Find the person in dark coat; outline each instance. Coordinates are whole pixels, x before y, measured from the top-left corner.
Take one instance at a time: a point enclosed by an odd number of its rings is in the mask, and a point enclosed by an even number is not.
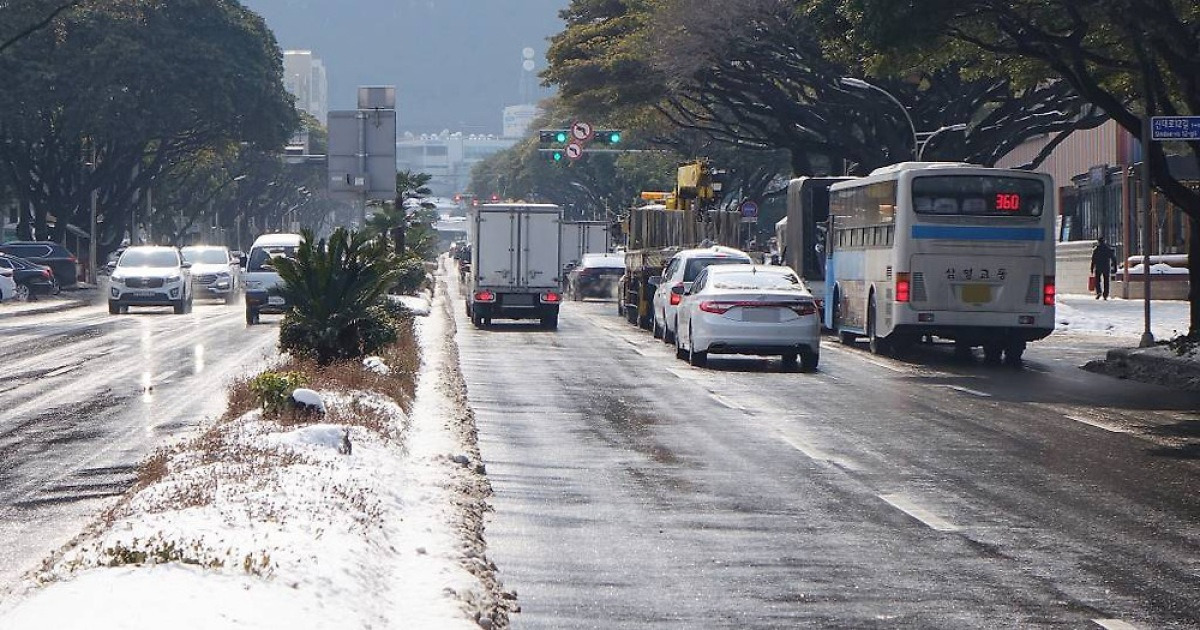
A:
[[[1114,251],[1106,243],[1104,236],[1100,236],[1093,251],[1091,261],[1091,270],[1095,278],[1096,299],[1108,299],[1111,274],[1116,272],[1116,260]]]

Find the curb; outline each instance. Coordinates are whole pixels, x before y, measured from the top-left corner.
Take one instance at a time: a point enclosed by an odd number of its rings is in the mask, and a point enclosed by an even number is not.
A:
[[[1193,362],[1140,352],[1135,349],[1117,348],[1108,351],[1104,360],[1092,361],[1082,367],[1088,371],[1105,374],[1119,378],[1160,385],[1192,391],[1200,391],[1200,365]]]
[[[92,305],[92,301],[76,300],[49,303],[44,306],[31,307],[9,312],[4,307],[0,307],[0,317],[19,317],[55,313],[88,306]]]

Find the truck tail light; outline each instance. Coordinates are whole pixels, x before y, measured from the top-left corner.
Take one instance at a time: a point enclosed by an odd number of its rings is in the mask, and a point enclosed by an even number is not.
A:
[[[1043,304],[1047,306],[1053,306],[1055,303],[1056,288],[1055,287],[1055,276],[1045,276],[1043,284]]]
[[[477,302],[496,302],[496,295],[494,292],[487,290],[483,290],[474,292],[474,300]]]
[[[542,303],[552,304],[556,304],[561,302],[561,295],[556,292],[551,291],[540,294],[540,299]]]
[[[895,284],[895,298],[896,302],[905,303],[909,302],[911,297],[911,291],[910,274],[907,272],[897,272]]]

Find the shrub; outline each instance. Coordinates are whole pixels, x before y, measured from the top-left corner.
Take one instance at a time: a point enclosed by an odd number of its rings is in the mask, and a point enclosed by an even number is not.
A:
[[[294,390],[305,385],[307,381],[306,377],[298,372],[272,372],[268,371],[261,374],[250,381],[250,388],[264,411],[264,415],[271,416],[275,415],[287,408],[289,398]]]
[[[396,322],[380,304],[387,289],[397,280],[398,272],[395,261],[386,246],[363,232],[351,232],[339,227],[328,239],[315,242],[312,233],[306,231],[304,243],[298,248],[294,259],[278,259],[275,264],[283,283],[277,290],[288,302],[289,308],[281,325],[280,348],[299,356],[313,358],[321,365],[328,365],[336,360],[355,358],[376,352],[383,345],[395,340]]]
[[[424,288],[427,278],[427,274],[422,259],[415,257],[409,257],[399,262],[397,277],[394,289],[398,293],[410,295],[415,294]]]

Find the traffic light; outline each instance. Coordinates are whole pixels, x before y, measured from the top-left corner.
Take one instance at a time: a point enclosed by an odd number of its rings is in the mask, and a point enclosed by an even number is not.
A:
[[[606,129],[608,130],[596,130],[594,140],[597,144],[614,145],[620,143],[622,139],[622,132],[619,130]]]
[[[562,130],[539,130],[539,140],[540,144],[545,146],[557,144],[562,145],[567,144],[570,139],[569,131],[564,129]]]
[[[547,161],[556,164],[561,163],[566,161],[565,151],[560,149],[556,149],[551,151],[542,151],[541,154]]]

